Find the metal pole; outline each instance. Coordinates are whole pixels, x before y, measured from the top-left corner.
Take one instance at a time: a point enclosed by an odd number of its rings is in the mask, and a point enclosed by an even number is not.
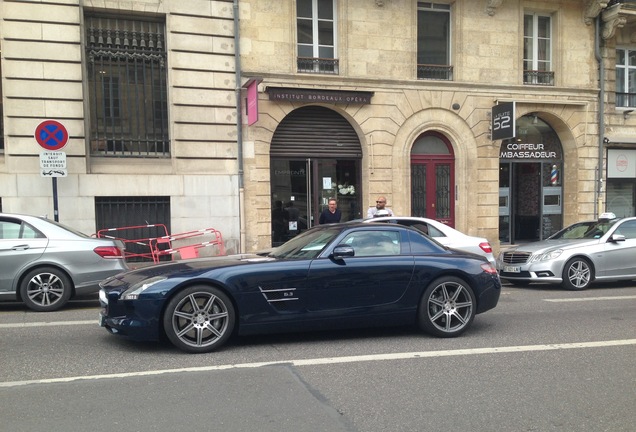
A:
[[[53,196],[54,210],[54,221],[59,222],[58,202],[57,185],[57,178],[53,176],[52,181]]]

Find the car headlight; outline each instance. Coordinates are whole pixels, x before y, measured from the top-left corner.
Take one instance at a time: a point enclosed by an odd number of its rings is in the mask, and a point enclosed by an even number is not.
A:
[[[121,294],[121,299],[126,300],[134,300],[138,298],[141,293],[149,288],[153,285],[168,278],[164,276],[155,276],[150,278],[146,279],[132,285],[125,291]]]
[[[557,258],[563,253],[563,249],[559,249],[551,251],[550,251],[543,254],[537,255],[532,259],[533,262],[542,261],[547,261],[552,260]]]

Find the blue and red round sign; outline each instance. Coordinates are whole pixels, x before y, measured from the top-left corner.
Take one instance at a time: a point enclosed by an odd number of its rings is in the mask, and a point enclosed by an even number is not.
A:
[[[54,120],[47,120],[40,123],[35,130],[35,139],[40,146],[46,150],[58,150],[65,146],[69,138],[67,129],[60,123]]]

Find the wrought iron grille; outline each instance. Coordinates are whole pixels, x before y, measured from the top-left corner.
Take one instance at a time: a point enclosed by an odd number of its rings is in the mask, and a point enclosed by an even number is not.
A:
[[[327,74],[339,74],[339,63],[338,59],[315,58],[299,57],[298,56],[297,61],[298,72],[310,73]]]
[[[441,219],[447,219],[451,217],[451,212],[450,199],[451,195],[450,180],[450,165],[438,165],[435,167],[436,181],[436,218]]]
[[[129,227],[134,226],[163,224],[170,233],[170,197],[95,197],[95,210],[97,231],[104,229]],[[165,236],[165,231],[158,228],[152,228],[142,229],[119,230],[117,235],[128,240]],[[127,252],[134,254],[148,253],[147,247],[141,244],[137,245],[132,242],[126,244]]]
[[[453,66],[447,65],[437,65],[417,64],[417,79],[446,80],[453,81]]]
[[[139,157],[168,157],[170,153],[166,76],[165,25],[161,22],[92,16],[86,16],[86,38],[87,72],[89,84],[90,118],[90,138],[91,154],[95,156]]]
[[[554,86],[554,72],[550,71],[524,70],[523,76],[524,84],[537,85]]]
[[[422,217],[426,217],[426,165],[413,165],[411,167],[411,207],[412,205],[411,216]]]

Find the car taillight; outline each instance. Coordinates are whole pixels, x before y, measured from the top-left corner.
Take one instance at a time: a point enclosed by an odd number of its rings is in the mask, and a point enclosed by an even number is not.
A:
[[[102,246],[94,248],[94,252],[103,258],[123,258],[123,253],[121,249],[117,247],[113,246]]]
[[[479,244],[479,246],[484,252],[488,253],[492,253],[492,249],[491,245],[487,242],[483,242]]]
[[[495,267],[490,263],[485,263],[481,264],[481,268],[485,271],[484,272],[491,274],[497,274],[497,271]]]

